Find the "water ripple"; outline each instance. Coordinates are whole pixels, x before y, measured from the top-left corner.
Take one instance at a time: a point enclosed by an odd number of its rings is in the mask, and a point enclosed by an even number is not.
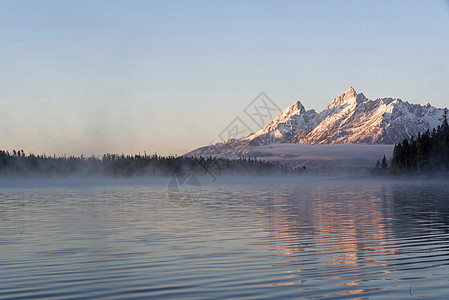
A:
[[[164,196],[164,187],[135,185],[115,187],[111,185],[103,186],[53,188],[0,188],[0,299],[75,299],[96,298],[119,299],[175,298],[194,299],[227,298],[263,299],[282,298],[408,298],[440,299],[447,296],[449,276],[449,201],[446,185],[420,183],[415,185],[389,184],[363,184],[256,186],[205,186],[199,204],[185,208],[172,206]]]

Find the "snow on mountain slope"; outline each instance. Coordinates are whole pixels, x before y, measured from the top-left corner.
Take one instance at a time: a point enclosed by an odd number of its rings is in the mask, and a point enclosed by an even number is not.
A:
[[[319,114],[312,110],[306,111],[304,107],[299,101],[285,110],[264,128],[258,132],[244,139],[250,141],[249,145],[265,145],[275,143],[331,144],[394,144],[406,138],[416,137],[418,133],[434,128],[440,124],[443,110],[433,107],[429,104],[423,105],[410,104],[399,99],[381,98],[374,100],[367,99],[362,93],[358,94],[352,87],[344,93],[337,97]]]
[[[380,98],[373,100],[367,98],[350,87],[347,91],[335,98],[324,110],[319,113],[312,109],[308,110],[298,101],[280,113],[262,129],[244,138],[236,140],[228,140],[211,146],[200,148],[185,155],[200,155],[213,154],[227,156],[246,155],[250,154],[247,147],[277,144],[296,143],[313,145],[328,144],[393,144],[401,141],[406,138],[416,137],[419,133],[436,127],[441,124],[444,109],[434,107],[427,103],[423,105],[409,103],[396,98]]]
[[[305,136],[319,124],[321,120],[319,115],[313,110],[306,111],[303,105],[298,101],[286,109],[277,116],[267,125],[262,129],[256,133],[248,136],[244,140],[249,141],[251,146],[264,145],[275,143],[295,142]]]

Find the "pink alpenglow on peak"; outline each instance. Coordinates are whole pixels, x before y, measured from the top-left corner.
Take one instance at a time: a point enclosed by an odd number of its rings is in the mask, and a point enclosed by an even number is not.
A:
[[[257,146],[288,143],[296,143],[313,145],[324,144],[394,144],[416,136],[421,132],[435,128],[442,123],[444,109],[431,106],[429,102],[424,105],[410,103],[397,98],[380,98],[373,100],[367,98],[362,93],[358,93],[351,86],[347,91],[336,97],[324,110],[319,113],[312,109],[307,111],[300,101],[295,102],[280,113],[262,129],[244,138],[233,141],[233,148],[242,149],[249,146]],[[186,154],[189,155],[201,155],[202,151],[209,147],[203,147]],[[213,146],[218,148],[222,142]]]
[[[325,108],[328,110],[334,108],[339,108],[344,105],[346,104],[348,105],[355,104],[363,102],[368,99],[362,94],[364,93],[357,94],[354,88],[350,87],[347,91],[340,95],[335,98],[334,99],[331,104],[330,104]]]

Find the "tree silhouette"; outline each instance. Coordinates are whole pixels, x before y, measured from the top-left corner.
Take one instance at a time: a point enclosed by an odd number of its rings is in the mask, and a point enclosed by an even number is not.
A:
[[[384,155],[382,160],[381,167],[383,169],[384,169],[388,168],[388,164],[386,158],[386,156]]]
[[[447,116],[448,111],[445,109],[442,119],[442,124],[432,130],[433,131],[428,130],[424,133],[420,133],[416,139],[412,137],[410,141],[406,139],[401,143],[399,143],[395,146],[391,163],[391,168],[394,173],[402,173],[406,172],[411,173],[423,173],[444,172],[449,170],[449,128]]]
[[[160,156],[155,153],[151,156],[139,154],[135,155],[113,154],[109,153],[102,155],[101,159],[92,155],[87,158],[82,155],[78,157],[65,155],[61,157],[31,154],[27,156],[23,150],[18,151],[13,150],[11,155],[8,151],[0,150],[0,175],[5,176],[10,175],[39,176],[43,175],[54,176],[90,175],[99,174],[109,176],[146,176],[151,175],[170,176],[178,174],[209,174],[215,176],[238,173],[253,174],[293,173],[300,172],[277,162],[268,162],[256,159],[247,158],[231,159],[212,157],[205,158],[201,157],[187,157],[171,155],[167,156]]]

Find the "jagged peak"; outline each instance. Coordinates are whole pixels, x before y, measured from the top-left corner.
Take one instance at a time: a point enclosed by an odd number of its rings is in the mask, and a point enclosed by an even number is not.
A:
[[[381,98],[377,98],[375,101],[381,104],[385,105],[396,104],[400,102],[402,100],[395,98],[387,97],[383,97]]]
[[[306,111],[305,107],[302,104],[299,100],[293,104],[288,107],[279,114],[276,116],[274,120],[284,119],[289,117],[293,115],[299,115],[305,113]]]
[[[369,99],[362,93],[358,93],[356,98],[357,102],[363,102]]]
[[[257,136],[265,132],[274,126],[277,126],[277,124],[282,123],[286,121],[294,116],[298,116],[303,114],[307,112],[305,108],[299,100],[297,100],[297,101],[285,109],[280,113],[263,128],[253,135]]]
[[[237,146],[253,146],[283,143],[324,144],[335,143],[395,143],[429,128],[434,128],[441,124],[441,117],[444,111],[442,108],[432,107],[430,103],[422,104],[411,104],[398,98],[385,97],[372,100],[368,99],[361,93],[357,94],[352,86],[346,92],[335,98],[333,102],[329,105],[332,109],[318,113],[311,109],[307,111],[300,101],[296,101],[280,113],[263,128],[257,132],[240,139],[232,139],[216,144],[216,147],[231,149]],[[333,109],[340,106],[345,109]]]
[[[357,95],[357,94],[355,90],[351,85],[349,88],[345,93],[350,93],[356,95]]]
[[[326,109],[337,108],[344,104],[344,103],[348,103],[356,101],[357,102],[362,102],[366,100],[366,97],[362,94],[364,93],[360,93],[360,97],[355,90],[351,85],[348,90],[340,95],[334,98],[334,99],[331,104],[329,104],[326,108]]]
[[[302,103],[298,100],[295,103],[289,107],[288,109],[292,111],[305,111],[305,108]]]

